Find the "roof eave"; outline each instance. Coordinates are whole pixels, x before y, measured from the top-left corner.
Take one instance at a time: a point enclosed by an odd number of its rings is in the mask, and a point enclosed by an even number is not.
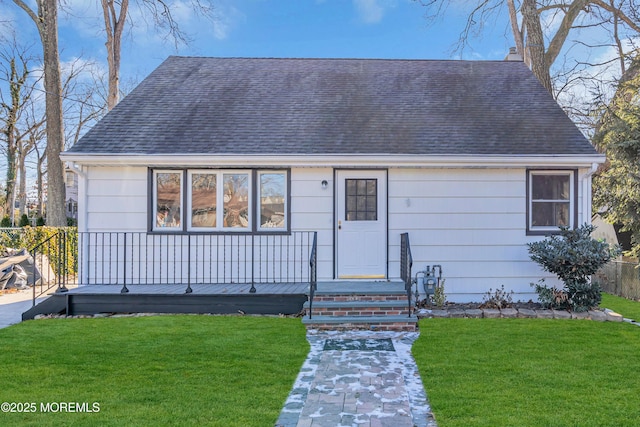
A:
[[[105,153],[97,153],[87,154],[67,152],[61,154],[62,160],[84,166],[142,166],[165,167],[232,167],[410,167],[436,167],[443,168],[474,167],[480,168],[547,167],[585,167],[605,162],[605,156],[601,154],[509,155],[415,155],[369,154],[309,155],[310,154],[269,155],[225,154],[221,155],[203,154],[131,154],[121,155]]]

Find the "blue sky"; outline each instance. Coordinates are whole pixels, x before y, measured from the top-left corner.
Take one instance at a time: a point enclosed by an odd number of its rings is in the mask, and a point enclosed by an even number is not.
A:
[[[196,15],[186,0],[174,10],[174,15],[193,41],[177,48],[142,19],[139,9],[132,2],[131,11],[133,25],[129,24],[123,43],[122,81],[140,81],[169,55],[227,56],[238,57],[300,57],[444,59],[503,59],[512,43],[506,17],[488,24],[481,38],[473,39],[473,47],[464,51],[462,55],[452,53],[452,48],[464,26],[469,6],[467,2],[454,0],[447,11],[446,18],[430,23],[425,17],[426,10],[419,2],[410,0],[213,0],[215,18],[212,22]],[[79,57],[86,61],[96,61],[106,68],[104,41],[102,30],[101,13],[96,0],[68,0],[65,10],[60,16],[60,45],[63,63]],[[33,23],[10,1],[0,3],[0,15],[18,22],[20,39],[32,41],[39,50],[37,34]]]

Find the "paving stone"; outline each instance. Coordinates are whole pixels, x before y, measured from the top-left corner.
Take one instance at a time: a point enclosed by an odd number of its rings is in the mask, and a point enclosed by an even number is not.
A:
[[[449,317],[454,318],[464,318],[465,316],[465,310],[461,309],[453,309],[449,310]]]
[[[483,316],[483,310],[479,309],[466,309],[465,312],[465,316],[471,318],[482,318]]]
[[[581,320],[585,320],[590,319],[589,313],[587,311],[583,312],[578,312],[572,311],[571,314],[571,318],[574,319]]]
[[[613,311],[609,310],[605,310],[605,314],[607,319],[607,321],[620,322],[624,321],[623,320],[623,316]]]
[[[536,312],[537,318],[544,319],[552,319],[554,318],[552,310],[545,309],[543,310],[537,310]]]
[[[517,310],[513,308],[504,308],[500,310],[501,314],[502,317],[507,318],[516,318],[518,315],[518,310]]]
[[[432,310],[431,313],[432,317],[437,318],[449,318],[450,316],[450,314],[448,310],[442,310],[438,309],[436,310]]]
[[[411,353],[411,346],[419,334],[412,332],[383,332],[345,331],[338,334],[323,332],[315,336],[311,333],[307,334],[311,350],[296,381],[290,395],[276,424],[279,427],[321,427],[352,426],[435,427],[435,420],[428,404],[420,376]],[[361,344],[363,334],[374,335],[377,340],[392,339],[393,351],[375,350]],[[335,340],[326,348],[330,348],[340,339],[349,344],[341,348],[359,347],[358,350],[324,350],[327,339]],[[309,371],[315,363],[315,377],[306,384],[308,392],[303,400],[301,379],[310,377]],[[299,419],[295,423],[296,407],[301,401],[305,402],[297,413]]]
[[[433,317],[432,312],[432,310],[422,309],[420,309],[415,311],[415,314],[419,319],[424,318],[428,318]]]
[[[536,318],[537,316],[536,310],[528,309],[524,308],[520,308],[519,310],[518,308],[518,317],[521,318]]]
[[[485,309],[484,308],[483,313],[484,318],[500,318],[501,316],[500,310],[498,309]]]
[[[603,311],[597,310],[589,310],[588,313],[590,318],[595,321],[604,321],[608,320],[606,315]]]
[[[571,313],[565,310],[552,310],[554,320],[555,319],[571,319]]]

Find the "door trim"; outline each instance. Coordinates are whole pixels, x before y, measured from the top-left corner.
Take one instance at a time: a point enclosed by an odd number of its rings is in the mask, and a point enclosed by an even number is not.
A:
[[[333,279],[336,280],[387,280],[389,277],[389,172],[388,168],[333,168]],[[384,177],[385,191],[383,196],[385,203],[385,208],[379,212],[385,216],[384,245],[384,274],[376,275],[359,275],[355,276],[347,275],[339,276],[338,267],[338,220],[339,214],[338,210],[339,182],[339,172],[343,171],[366,172],[366,171],[377,172],[384,172]]]

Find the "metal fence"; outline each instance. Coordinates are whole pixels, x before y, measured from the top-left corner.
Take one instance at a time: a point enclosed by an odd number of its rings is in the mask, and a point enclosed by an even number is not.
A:
[[[227,283],[308,283],[310,279],[310,261],[315,232],[293,232],[289,235],[227,235],[193,234],[159,235],[130,232],[80,232],[78,241],[80,258],[79,265],[79,279],[82,284],[204,284]]]
[[[640,300],[640,267],[637,263],[622,261],[613,261],[605,265],[592,279],[598,281],[602,287],[603,291],[633,300]]]

